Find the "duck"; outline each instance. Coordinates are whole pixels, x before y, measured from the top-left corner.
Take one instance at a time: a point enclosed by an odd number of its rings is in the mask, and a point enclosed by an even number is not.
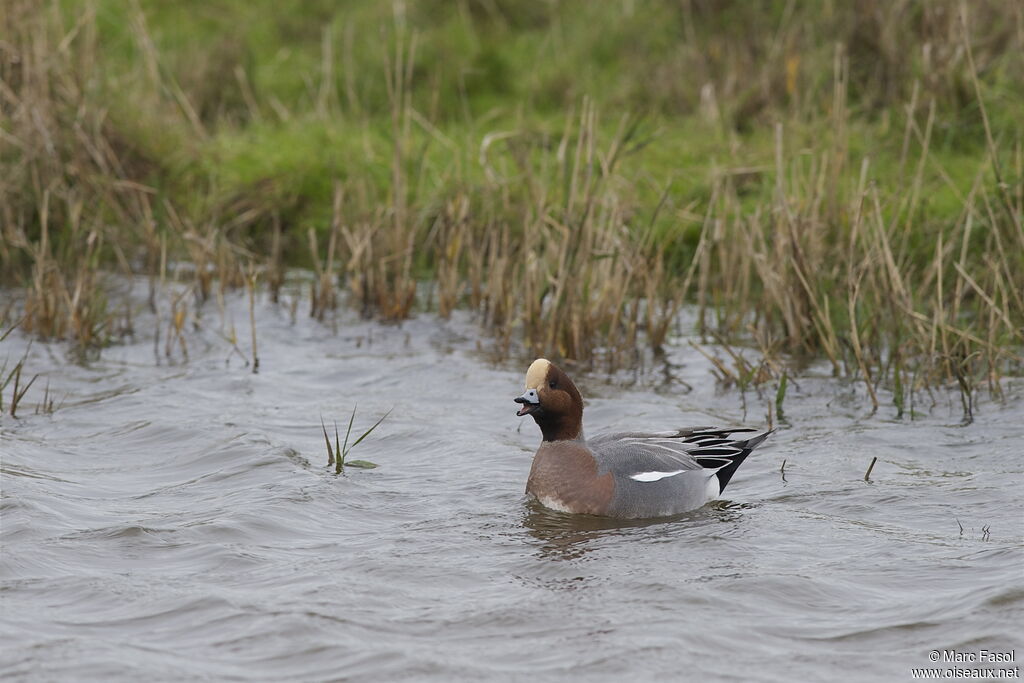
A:
[[[513,400],[521,406],[516,415],[533,417],[541,432],[542,441],[534,456],[525,492],[545,507],[560,512],[626,519],[668,517],[694,510],[719,497],[747,456],[771,434],[772,429],[753,436],[736,438],[732,435],[759,431],[748,428],[690,427],[658,432],[612,432],[585,439],[583,429],[583,399],[576,385],[561,368],[544,358],[537,358],[527,370],[524,393]]]

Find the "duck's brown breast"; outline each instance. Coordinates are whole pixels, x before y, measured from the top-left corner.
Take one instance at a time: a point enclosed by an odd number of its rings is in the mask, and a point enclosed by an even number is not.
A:
[[[597,463],[590,451],[583,443],[576,441],[543,442],[535,455],[528,480],[526,491],[537,498],[546,507],[570,513],[602,515],[607,514],[614,494],[615,484],[613,475],[609,472],[599,476]]]

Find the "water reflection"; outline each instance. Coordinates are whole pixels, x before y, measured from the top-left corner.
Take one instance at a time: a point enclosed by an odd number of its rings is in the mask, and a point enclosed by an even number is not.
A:
[[[647,535],[710,534],[704,527],[723,523],[734,524],[751,505],[721,501],[716,501],[702,508],[674,516],[651,519],[626,520],[588,515],[569,514],[548,509],[535,500],[530,500],[524,506],[523,524],[530,536],[539,541],[538,551],[543,558],[563,561],[579,559],[595,548],[601,539],[638,533]]]

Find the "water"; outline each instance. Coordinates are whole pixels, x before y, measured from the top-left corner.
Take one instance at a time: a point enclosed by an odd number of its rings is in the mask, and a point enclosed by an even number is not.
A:
[[[261,302],[258,309],[261,368],[254,376],[218,333],[220,317],[208,312],[200,330],[188,332],[189,360],[157,358],[149,335],[104,351],[100,360],[72,363],[63,344],[33,343],[25,366],[44,375],[30,391],[18,419],[3,416],[0,674],[4,680],[621,680],[911,680],[911,667],[928,667],[931,650],[1015,651],[1013,667],[1024,657],[1024,413],[1021,383],[1009,384],[1005,403],[982,402],[973,425],[961,427],[959,398],[940,391],[915,422],[896,420],[890,407],[868,417],[861,388],[810,377],[789,388],[785,425],[740,468],[722,501],[676,519],[627,524],[549,512],[526,501],[522,491],[539,435],[533,423],[514,417],[526,364],[490,365],[471,322],[422,316],[397,328],[342,318],[336,330]],[[688,424],[761,424],[769,396],[741,395],[715,389],[706,360],[681,342],[670,353],[671,377],[650,370],[633,386],[582,377],[588,433],[610,428],[661,429]],[[381,467],[336,475],[327,468],[319,417],[344,423],[357,403],[356,431],[393,408],[390,418],[349,456],[376,461]],[[47,379],[62,405],[53,415],[32,414]],[[28,341],[15,333],[0,345],[0,361],[19,358]],[[247,331],[245,304],[230,300],[225,318]],[[879,456],[869,483],[862,478],[872,456]]]

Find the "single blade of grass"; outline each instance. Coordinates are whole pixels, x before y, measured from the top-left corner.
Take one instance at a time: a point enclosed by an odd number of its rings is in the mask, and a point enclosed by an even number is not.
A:
[[[904,412],[904,390],[902,378],[902,365],[897,361],[894,373],[893,401],[897,411],[897,419],[902,419]]]
[[[372,427],[367,430],[354,442],[349,450],[357,445],[378,427],[390,414],[393,410],[393,408],[386,412]]]
[[[0,397],[2,397],[2,392],[7,386],[11,380],[13,376],[13,372],[7,375],[7,379],[0,382]],[[2,379],[6,370],[8,363],[9,359],[5,359],[3,366],[0,366],[0,379]],[[0,409],[2,409],[2,400],[0,400]]]
[[[11,370],[7,377],[0,386],[0,391],[6,388],[10,383],[16,374],[20,375],[20,372],[24,365],[31,347],[31,342],[19,361]],[[2,377],[3,372],[6,371],[9,359],[5,359],[3,367],[0,371],[0,377]]]
[[[338,422],[334,421],[335,441],[335,448],[337,455],[337,460],[336,473],[340,473],[344,466],[345,462],[344,462],[346,453],[343,452],[339,444],[339,433],[337,423]]]
[[[39,375],[37,374],[32,377],[30,381],[19,390],[17,380],[15,384],[15,389],[11,403],[11,416],[15,418],[18,405],[34,382],[35,382]]]
[[[373,469],[378,467],[378,465],[374,463],[364,460],[354,460],[345,462],[345,466],[366,469]]]
[[[336,421],[337,420],[333,421],[335,434],[335,451],[340,454],[343,452],[339,445],[339,433],[338,426]]]
[[[11,325],[7,330],[0,334],[0,342],[4,341],[14,330],[24,322],[26,316],[21,316],[23,317]]]
[[[335,458],[331,443],[327,433],[326,428],[321,414],[321,420],[322,430],[329,458],[327,464],[329,466],[335,463]]]
[[[348,446],[348,442],[351,432],[356,412],[357,406],[354,406],[350,418],[347,429],[343,447],[339,452],[342,456],[347,455],[348,451],[350,450]]]
[[[784,419],[783,404],[787,388],[788,378],[788,373],[783,373],[779,383],[775,401],[777,415],[780,420]]]

